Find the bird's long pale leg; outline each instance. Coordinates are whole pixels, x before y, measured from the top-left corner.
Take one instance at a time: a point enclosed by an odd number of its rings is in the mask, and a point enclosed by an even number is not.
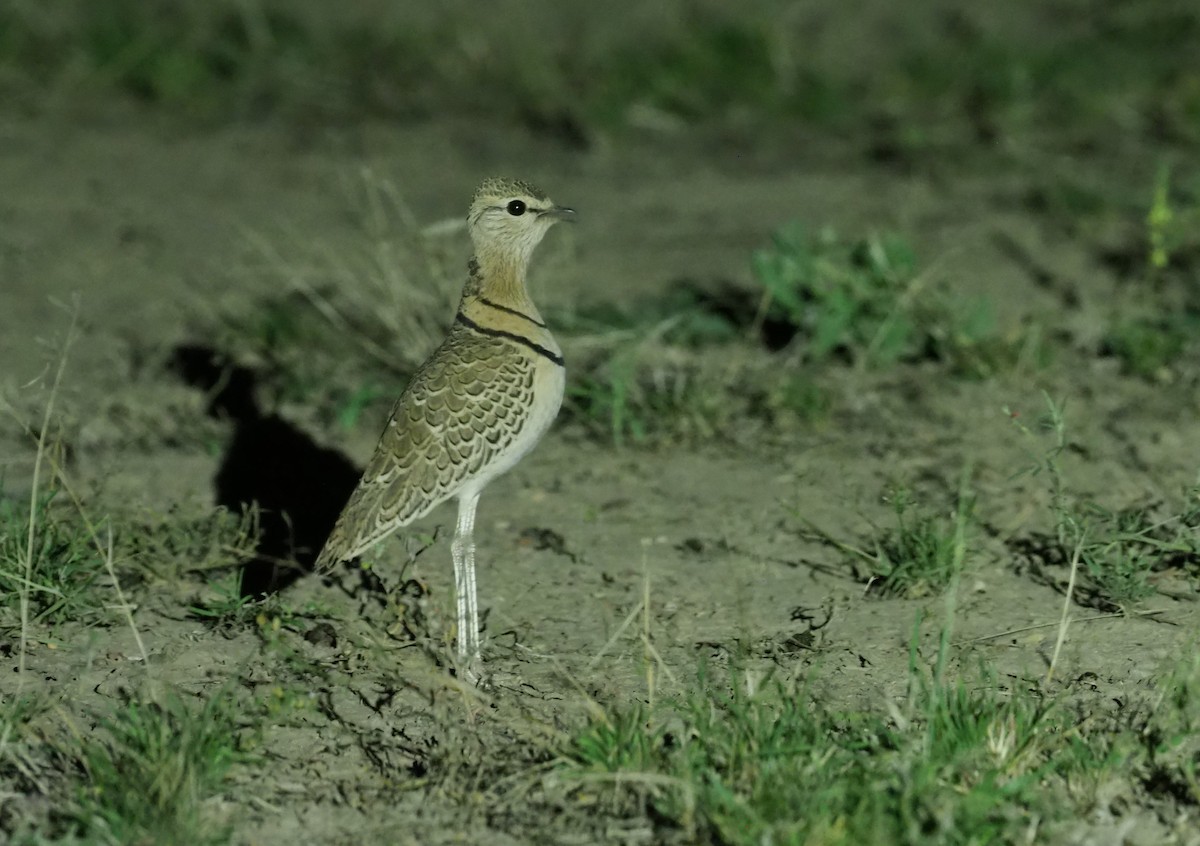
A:
[[[479,625],[475,568],[475,545],[472,537],[479,492],[465,493],[460,499],[456,532],[451,546],[454,563],[457,607],[457,652],[459,660],[469,667],[480,659]]]

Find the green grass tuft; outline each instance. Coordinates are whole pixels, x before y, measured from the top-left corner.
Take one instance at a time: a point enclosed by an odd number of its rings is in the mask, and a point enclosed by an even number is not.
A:
[[[895,528],[884,532],[876,541],[873,555],[868,558],[872,571],[872,587],[878,595],[916,597],[940,593],[955,581],[965,565],[968,552],[968,527],[973,513],[973,500],[969,493],[960,494],[959,501],[948,516],[917,506],[906,488],[897,488],[890,496],[896,520]]]
[[[1157,503],[1113,509],[1080,496],[1070,488],[1060,460],[1069,443],[1063,406],[1046,397],[1047,410],[1038,425],[1054,439],[1051,446],[1038,456],[1028,472],[1045,476],[1049,485],[1054,534],[1035,557],[1045,563],[1064,564],[1077,558],[1082,582],[1075,596],[1081,601],[1104,608],[1128,609],[1158,592],[1153,581],[1155,574],[1175,567],[1195,577],[1200,573],[1200,513],[1195,489],[1186,492],[1183,506],[1167,510]],[[1014,416],[1014,423],[1027,437],[1036,435]]]
[[[39,496],[31,515],[28,504],[0,498],[0,626],[11,629],[20,626],[17,608],[22,586],[28,589],[30,621],[51,624],[73,621],[94,622],[104,617],[108,596],[102,585],[105,563],[96,546],[91,532],[74,507],[59,502],[59,491],[52,489]],[[26,558],[31,550],[32,556],[26,585]],[[29,542],[32,523],[32,547]]]
[[[1041,822],[1067,821],[1087,807],[1088,798],[1076,796],[1077,784],[1118,772],[1123,763],[1106,742],[1077,733],[1075,719],[1066,707],[1020,687],[1007,689],[986,675],[975,681],[942,681],[913,670],[908,701],[890,715],[830,709],[813,702],[808,688],[779,683],[751,684],[751,676],[736,673],[724,684],[702,675],[694,691],[675,704],[650,714],[640,705],[617,708],[597,718],[576,737],[566,753],[582,784],[611,784],[611,791],[633,795],[689,838],[725,844],[1008,843]]]
[[[1172,381],[1171,368],[1181,357],[1200,327],[1200,321],[1193,314],[1165,313],[1157,317],[1123,318],[1113,323],[1104,342],[1105,349],[1120,360],[1123,369],[1126,373],[1152,381]]]
[[[872,236],[856,241],[845,241],[829,228],[812,235],[796,224],[775,232],[771,248],[755,252],[751,260],[755,277],[764,288],[764,319],[780,319],[794,327],[807,360],[818,363],[840,355],[859,365],[883,365],[919,355],[921,344],[912,303],[916,288],[916,257],[906,242],[893,235]]]
[[[618,446],[637,445],[666,441],[693,442],[711,440],[728,431],[732,420],[744,406],[734,395],[728,372],[712,361],[692,358],[658,346],[628,348],[584,367],[569,385],[565,404],[568,418],[582,423],[589,432]]]
[[[88,742],[82,755],[88,781],[81,791],[73,817],[94,842],[177,844],[221,844],[229,841],[228,827],[205,808],[205,801],[218,792],[228,770],[243,757],[237,737],[237,716],[235,707],[223,694],[214,695],[198,708],[173,695],[162,704],[133,701],[121,706],[101,724],[106,737]]]
[[[764,290],[756,322],[763,329],[769,325],[801,353],[806,362],[817,364],[840,360],[868,369],[928,359],[946,363],[955,374],[981,378],[1028,363],[1039,364],[1045,359],[1036,334],[1027,329],[1007,337],[997,333],[989,302],[964,303],[927,289],[928,277],[918,272],[915,253],[905,239],[891,233],[847,240],[828,228],[813,233],[794,223],[775,232],[771,247],[756,251],[751,258],[754,276]]]
[[[1194,198],[1185,202],[1186,193],[1172,182],[1172,171],[1164,161],[1157,170],[1141,239],[1128,253],[1119,255],[1121,270],[1130,275],[1114,309],[1101,351],[1117,357],[1126,373],[1151,381],[1172,383],[1191,359],[1200,325],[1200,289],[1196,284],[1196,270],[1200,263],[1200,240],[1195,236],[1200,223],[1200,203]]]

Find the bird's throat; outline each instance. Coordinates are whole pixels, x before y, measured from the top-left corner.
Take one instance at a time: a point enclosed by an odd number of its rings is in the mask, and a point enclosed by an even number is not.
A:
[[[464,294],[487,300],[504,308],[530,315],[540,320],[540,316],[529,295],[526,283],[527,259],[522,256],[477,256],[469,263],[470,275]]]

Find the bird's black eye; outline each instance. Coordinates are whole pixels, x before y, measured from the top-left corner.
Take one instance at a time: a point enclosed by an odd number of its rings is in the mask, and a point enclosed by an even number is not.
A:
[[[514,216],[519,216],[525,213],[527,206],[522,200],[512,200],[507,204],[506,209],[508,213]]]

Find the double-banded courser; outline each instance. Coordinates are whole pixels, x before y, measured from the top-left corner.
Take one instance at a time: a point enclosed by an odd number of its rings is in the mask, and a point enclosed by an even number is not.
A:
[[[559,410],[564,390],[564,365],[560,349],[527,292],[526,272],[533,250],[556,220],[573,220],[574,210],[553,204],[543,192],[524,182],[495,178],[484,181],[475,194],[466,220],[475,251],[455,319],[445,340],[418,370],[396,404],[371,459],[317,559],[318,571],[359,556],[395,530],[420,518],[451,497],[458,500],[457,526],[452,545],[456,588],[458,657],[468,671],[480,654],[473,529],[479,496],[489,482],[516,464],[543,436]]]

